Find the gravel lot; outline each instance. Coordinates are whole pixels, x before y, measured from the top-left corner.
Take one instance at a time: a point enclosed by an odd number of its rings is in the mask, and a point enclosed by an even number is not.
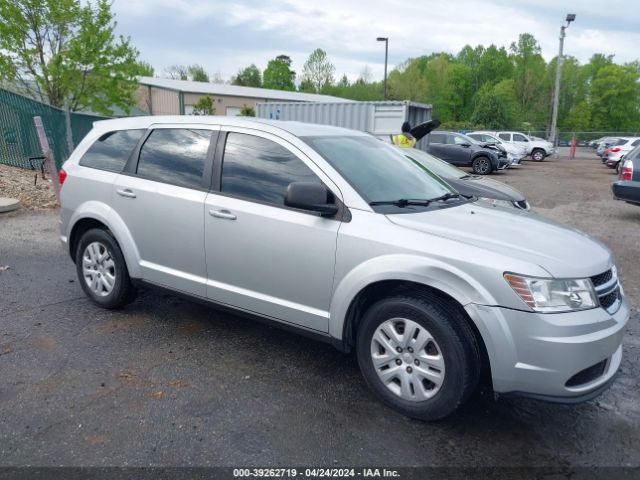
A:
[[[493,399],[488,395],[477,395],[455,415],[432,425],[410,420],[382,406],[367,389],[360,376],[354,356],[338,353],[332,347],[164,294],[147,291],[123,311],[103,311],[89,303],[76,281],[74,266],[58,242],[56,211],[20,211],[0,217],[0,268],[0,303],[0,465],[75,466],[207,466],[375,465],[400,466],[553,466],[565,473],[578,466],[640,466],[640,353],[638,248],[640,240],[640,208],[611,200],[610,186],[614,176],[589,149],[577,160],[550,159],[541,164],[528,161],[520,168],[494,176],[522,190],[538,212],[584,230],[608,244],[615,253],[626,292],[635,306],[625,339],[625,357],[616,384],[597,400],[576,406],[561,406],[526,400]]]

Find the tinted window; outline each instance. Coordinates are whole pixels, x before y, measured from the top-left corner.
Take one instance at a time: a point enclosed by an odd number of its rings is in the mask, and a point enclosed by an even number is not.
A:
[[[431,133],[430,136],[430,143],[433,143],[442,144],[446,143],[446,135],[441,133]]]
[[[640,145],[640,139],[633,141],[633,143],[631,145],[635,147],[635,146]]]
[[[202,186],[202,177],[212,132],[208,130],[182,129],[158,129],[153,131],[142,147],[137,170],[137,174],[148,179],[180,186],[195,188]]]
[[[295,155],[280,145],[270,140],[251,135],[236,133],[229,133],[226,143],[221,178],[221,191],[248,199],[280,205],[284,205],[284,200],[287,187],[292,182],[320,182],[316,175]]]
[[[499,136],[499,138],[503,140],[510,141],[510,134],[508,133],[501,133],[497,136]]]
[[[79,164],[83,166],[116,172],[120,173],[134,148],[144,132],[144,130],[123,130],[108,133],[101,136],[89,149],[80,160]]]
[[[484,141],[484,135],[480,134],[468,134],[468,136],[476,140],[483,141]]]
[[[523,135],[519,134],[513,134],[513,137],[514,141],[522,142],[526,142],[530,141]]]

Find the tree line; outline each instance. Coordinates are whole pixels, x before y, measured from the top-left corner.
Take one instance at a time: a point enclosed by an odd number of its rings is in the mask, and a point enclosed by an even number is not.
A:
[[[0,4],[0,82],[18,87],[20,91],[59,107],[110,114],[113,106],[129,111],[135,104],[134,94],[138,76],[153,76],[156,72],[150,64],[141,60],[130,39],[114,35],[115,23],[109,0],[82,1],[78,0],[3,0]],[[409,100],[433,105],[433,113],[445,126],[463,128],[483,127],[492,129],[513,128],[531,130],[546,130],[550,121],[557,58],[545,62],[539,43],[532,34],[524,33],[507,48],[490,45],[466,46],[456,53],[440,52],[408,59],[392,69],[388,76],[388,99],[393,100]],[[558,128],[565,131],[640,131],[640,62],[615,63],[613,55],[595,53],[587,63],[581,64],[576,58],[568,56],[563,59]],[[336,68],[324,50],[318,47],[309,56],[298,76],[289,56],[284,54],[270,60],[262,72],[254,63],[242,69],[228,81],[235,85],[323,94],[363,101],[374,101],[383,99],[383,81],[374,81],[367,66],[353,82],[345,74],[336,79]],[[225,82],[219,73],[211,75],[200,65],[171,65],[161,74],[169,78],[220,83]]]

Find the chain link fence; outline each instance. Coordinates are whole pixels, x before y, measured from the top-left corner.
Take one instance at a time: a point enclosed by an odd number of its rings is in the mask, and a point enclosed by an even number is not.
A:
[[[40,163],[36,159],[43,155],[38,140],[33,118],[39,115],[42,119],[52,153],[59,168],[71,153],[67,140],[65,111],[6,90],[0,88],[0,163],[30,169],[39,168]],[[106,119],[106,117],[70,112],[71,135],[74,145],[78,144],[91,129],[94,121]]]

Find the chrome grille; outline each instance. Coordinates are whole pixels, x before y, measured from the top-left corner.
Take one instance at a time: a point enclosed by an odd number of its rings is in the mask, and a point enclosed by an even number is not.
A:
[[[615,313],[618,309],[621,303],[619,282],[618,281],[617,274],[615,267],[600,274],[590,277],[595,289],[601,307],[605,309],[609,313]]]

